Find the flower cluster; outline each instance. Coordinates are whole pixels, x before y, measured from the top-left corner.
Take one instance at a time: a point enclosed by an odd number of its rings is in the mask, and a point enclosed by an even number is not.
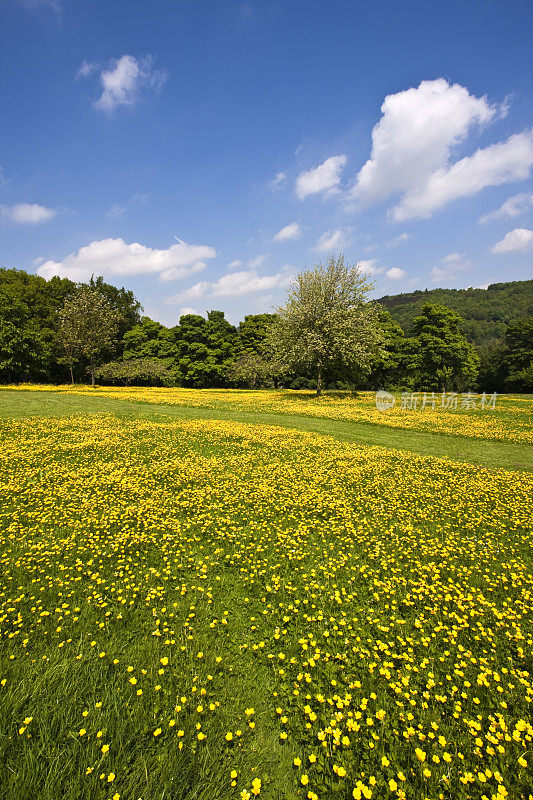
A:
[[[533,626],[532,536],[533,480],[529,474],[490,470],[404,452],[358,446],[296,431],[228,422],[125,419],[100,414],[60,419],[36,418],[0,423],[0,621],[0,751],[3,795],[15,797],[89,797],[98,800],[199,796],[229,798],[275,797],[470,800],[530,797],[533,780],[532,674]]]

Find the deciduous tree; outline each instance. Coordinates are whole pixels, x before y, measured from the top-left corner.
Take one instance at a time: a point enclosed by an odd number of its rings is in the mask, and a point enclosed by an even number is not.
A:
[[[317,396],[321,395],[324,371],[341,365],[350,368],[356,366],[360,370],[368,370],[372,354],[379,348],[380,337],[376,306],[367,301],[372,287],[367,276],[361,273],[356,266],[345,264],[343,255],[331,257],[325,264],[318,264],[315,268],[299,273],[289,287],[286,304],[277,309],[278,317],[272,328],[269,345],[275,350],[282,365],[289,369],[310,368],[315,371]]]
[[[88,361],[92,387],[94,387],[96,369],[113,345],[116,339],[118,326],[118,314],[105,297],[96,289],[85,286],[80,286],[73,296],[66,300],[61,316],[60,329],[60,336],[63,342],[68,342],[69,351],[73,354],[82,354]]]

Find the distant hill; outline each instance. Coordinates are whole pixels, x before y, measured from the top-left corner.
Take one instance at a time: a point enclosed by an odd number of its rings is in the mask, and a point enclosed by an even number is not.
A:
[[[533,280],[491,284],[486,290],[477,288],[461,289],[446,289],[418,290],[414,292],[382,297],[377,301],[388,309],[394,319],[408,332],[414,317],[418,315],[424,303],[429,302],[443,304],[457,312],[465,320],[464,328],[467,339],[477,346],[489,347],[504,337],[507,326],[515,320],[533,314]]]

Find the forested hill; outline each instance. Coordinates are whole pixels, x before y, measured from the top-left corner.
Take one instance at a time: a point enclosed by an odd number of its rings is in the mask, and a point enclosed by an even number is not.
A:
[[[461,289],[434,289],[381,297],[378,302],[387,308],[392,316],[402,327],[404,331],[408,331],[414,318],[419,314],[424,303],[429,302],[443,304],[457,312],[465,320],[464,329],[468,340],[478,346],[487,346],[503,339],[508,325],[512,322],[533,314],[533,280],[491,284],[486,290],[477,288]]]

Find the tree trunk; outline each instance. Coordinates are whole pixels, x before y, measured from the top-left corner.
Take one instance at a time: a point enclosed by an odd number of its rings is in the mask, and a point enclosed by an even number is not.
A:
[[[90,372],[91,370],[91,384],[94,389],[95,386],[95,369],[94,364],[91,363]]]
[[[69,365],[71,381],[71,385],[74,385],[74,380],[72,364]]]
[[[318,397],[320,397],[322,392],[322,366],[320,363],[318,366],[317,387],[316,393]]]

